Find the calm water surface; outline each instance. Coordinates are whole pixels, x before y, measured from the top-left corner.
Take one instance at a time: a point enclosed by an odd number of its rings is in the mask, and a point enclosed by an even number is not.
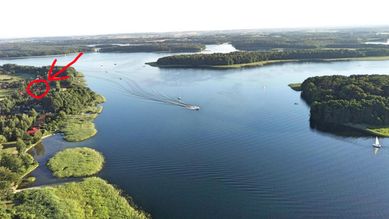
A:
[[[90,146],[102,152],[107,160],[99,176],[118,186],[126,193],[132,196],[137,204],[156,218],[193,219],[204,218],[258,218],[263,217],[286,218],[336,217],[343,218],[389,218],[389,151],[386,147],[375,153],[371,146],[373,139],[368,137],[344,137],[311,129],[309,125],[309,109],[300,98],[299,93],[290,89],[286,84],[303,81],[308,76],[334,74],[389,73],[389,61],[286,64],[248,69],[225,70],[169,69],[157,69],[143,64],[167,54],[147,53],[129,54],[85,54],[74,67],[85,74],[89,87],[107,98],[103,112],[96,120],[98,134],[89,140],[78,143],[65,143],[58,135],[47,139],[33,151],[41,165],[33,174],[37,179],[37,185],[59,182],[45,168],[45,162],[61,148],[77,146]],[[200,105],[202,109],[197,112],[178,107],[151,102],[125,95],[118,87],[118,74],[130,77],[146,90],[154,90],[175,97],[180,97],[187,102]],[[10,62],[27,65],[49,65],[54,57],[42,57],[2,61],[1,64]],[[71,61],[72,57],[59,57],[59,64]],[[389,145],[389,141],[384,139],[382,144]]]

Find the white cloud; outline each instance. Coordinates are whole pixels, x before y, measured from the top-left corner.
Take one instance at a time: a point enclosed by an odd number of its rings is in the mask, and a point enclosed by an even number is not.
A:
[[[61,1],[39,0],[0,0],[0,38],[39,36],[52,36],[98,34],[144,32],[159,32],[174,31],[261,28],[343,26],[389,25],[389,16],[387,16],[388,1],[379,0],[359,1],[328,0],[324,1],[304,0],[269,0],[264,1],[238,0],[234,1],[206,0],[138,0],[134,1],[116,0],[95,1],[85,0],[65,0]]]

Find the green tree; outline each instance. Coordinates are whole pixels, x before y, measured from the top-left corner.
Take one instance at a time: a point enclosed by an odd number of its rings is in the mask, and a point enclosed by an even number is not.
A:
[[[21,153],[25,151],[27,147],[25,143],[22,139],[18,138],[16,141],[16,147],[20,154]]]
[[[7,168],[5,167],[0,167],[0,203],[2,199],[3,200],[4,200],[10,196],[11,193],[12,195],[12,186],[13,182],[17,180],[17,174],[16,174]],[[2,218],[1,216],[0,218]]]
[[[7,141],[7,140],[4,135],[0,135],[0,144],[6,143]]]
[[[0,163],[0,166],[7,168],[13,172],[23,172],[25,168],[24,169],[24,164],[21,158],[17,156],[12,154],[4,153],[2,156]]]
[[[42,133],[39,129],[38,131],[36,131],[33,137],[33,142],[35,143],[39,141],[42,137],[43,134]]]

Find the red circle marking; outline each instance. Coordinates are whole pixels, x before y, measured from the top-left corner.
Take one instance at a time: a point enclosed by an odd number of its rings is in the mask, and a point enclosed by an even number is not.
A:
[[[46,81],[48,80],[42,79],[37,79],[35,80],[34,80],[30,82],[29,83],[26,88],[26,92],[32,97],[36,99],[40,99],[44,97],[49,92],[50,88],[50,86],[48,82]],[[40,95],[35,95],[31,90],[31,86],[36,83],[44,83],[46,87],[45,92]]]

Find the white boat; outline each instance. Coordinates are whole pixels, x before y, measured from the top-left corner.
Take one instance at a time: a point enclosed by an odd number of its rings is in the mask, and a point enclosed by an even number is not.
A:
[[[191,110],[196,110],[196,111],[200,110],[200,107],[199,106],[189,105],[184,107]]]
[[[378,137],[377,136],[375,142],[372,146],[376,148],[381,148],[382,146],[379,141]]]

